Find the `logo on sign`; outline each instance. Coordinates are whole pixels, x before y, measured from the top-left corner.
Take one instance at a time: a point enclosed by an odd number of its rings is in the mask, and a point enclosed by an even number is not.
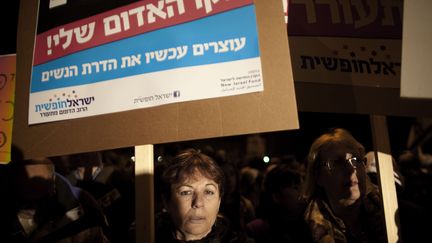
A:
[[[95,96],[80,98],[74,89],[69,93],[64,92],[64,93],[55,94],[50,98],[49,98],[48,102],[35,105],[35,112],[37,112],[42,116],[40,117],[45,117],[61,115],[69,114],[79,112],[84,112],[88,111],[88,106],[92,104],[95,100]]]

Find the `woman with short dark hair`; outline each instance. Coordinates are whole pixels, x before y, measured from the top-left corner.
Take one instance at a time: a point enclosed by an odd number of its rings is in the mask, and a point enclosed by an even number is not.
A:
[[[197,150],[189,149],[180,153],[171,161],[161,176],[161,190],[164,207],[164,212],[157,216],[156,221],[156,242],[185,242],[189,241],[200,242],[238,242],[236,234],[228,228],[228,224],[224,218],[218,216],[224,185],[224,176],[223,172],[213,159]]]

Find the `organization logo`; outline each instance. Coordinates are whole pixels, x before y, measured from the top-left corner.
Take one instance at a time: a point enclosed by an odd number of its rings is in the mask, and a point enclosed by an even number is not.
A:
[[[95,96],[81,98],[74,89],[69,93],[65,92],[61,93],[56,93],[51,96],[46,103],[35,104],[35,112],[39,113],[41,117],[46,117],[62,115],[81,112],[87,112],[89,107],[95,100]]]
[[[180,92],[181,91],[177,90],[173,92],[173,97],[177,98],[180,97]]]

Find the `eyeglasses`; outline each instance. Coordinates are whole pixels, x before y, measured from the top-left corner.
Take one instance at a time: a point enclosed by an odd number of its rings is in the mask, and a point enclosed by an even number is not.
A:
[[[319,164],[324,167],[330,171],[333,171],[344,168],[346,165],[347,164],[351,165],[353,169],[356,169],[364,163],[364,159],[359,159],[356,157],[352,157],[348,159],[329,160],[323,161]]]

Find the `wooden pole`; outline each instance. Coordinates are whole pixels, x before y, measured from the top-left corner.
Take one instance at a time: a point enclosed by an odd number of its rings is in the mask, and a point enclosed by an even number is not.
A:
[[[370,119],[372,127],[372,133],[374,145],[374,149],[377,168],[378,178],[380,190],[382,196],[388,242],[393,243],[397,243],[399,238],[398,231],[398,219],[397,214],[398,206],[395,183],[394,177],[393,164],[386,120],[386,117],[381,115],[371,115]]]
[[[136,242],[143,243],[141,242],[154,243],[155,239],[154,214],[154,145],[142,145],[140,146],[135,146],[135,196],[136,210],[135,214],[136,230]]]

